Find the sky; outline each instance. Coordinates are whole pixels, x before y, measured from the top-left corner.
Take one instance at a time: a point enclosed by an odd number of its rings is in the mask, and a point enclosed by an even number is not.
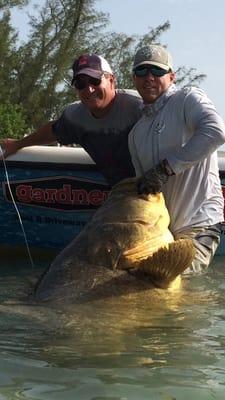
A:
[[[193,67],[197,69],[197,72],[206,74],[207,78],[200,85],[206,92],[215,105],[218,111],[225,120],[225,48],[224,44],[225,36],[225,0],[219,0],[136,0],[98,0],[96,4],[97,9],[108,13],[111,21],[108,30],[129,34],[145,34],[150,28],[154,28],[168,20],[171,24],[171,28],[161,36],[161,43],[167,46],[173,57],[175,69],[180,66]],[[20,36],[23,40],[28,31],[26,15],[24,11],[17,11],[13,13],[13,24],[19,30]],[[44,0],[36,0],[36,4],[44,4]]]

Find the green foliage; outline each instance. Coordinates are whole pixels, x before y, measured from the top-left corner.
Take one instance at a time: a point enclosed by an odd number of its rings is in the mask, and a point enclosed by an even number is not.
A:
[[[11,25],[11,8],[16,6],[23,7],[30,0],[0,0],[0,36],[5,39],[0,42],[0,103],[9,104],[16,109],[16,104],[20,104],[21,122],[26,120],[29,127],[37,127],[49,120],[57,117],[61,112],[66,104],[75,100],[75,90],[70,86],[71,76],[71,66],[74,58],[85,52],[89,52],[101,54],[110,62],[116,75],[118,87],[133,88],[131,69],[133,56],[138,47],[148,44],[161,42],[161,35],[170,28],[169,20],[155,28],[151,28],[144,36],[130,35],[123,33],[108,32],[109,16],[96,10],[95,5],[98,0],[47,0],[40,2],[43,6],[36,6],[35,15],[30,17],[30,34],[26,42],[19,42],[17,33]],[[203,79],[204,75],[197,74],[194,68],[187,70],[183,66],[178,70],[177,82],[182,85],[188,82],[196,83]],[[4,127],[4,132],[9,128]]]
[[[17,39],[17,35],[13,29],[10,24],[10,13],[5,11],[0,19],[0,37],[5,39],[0,41],[0,101],[4,101],[7,99],[11,100],[14,96],[15,87],[14,86],[15,79],[14,72],[14,66],[16,62],[17,56],[15,45]]]
[[[0,0],[0,10],[10,9],[11,8],[16,6],[18,7],[22,7],[28,4],[29,2],[29,0]]]
[[[0,104],[0,138],[8,138],[6,137],[17,138],[21,137],[24,135],[28,128],[26,122],[25,123],[25,118],[22,107],[18,105],[13,105],[8,102],[7,102],[3,104]]]
[[[17,62],[14,67],[15,75],[15,82],[17,90],[14,94],[16,101],[22,104],[26,112],[29,123],[35,126],[39,125],[47,120],[56,116],[62,109],[65,104],[63,102],[69,91],[72,98],[73,89],[64,88],[65,79],[68,79],[67,72],[71,68],[72,60],[82,52],[91,50],[91,43],[96,40],[96,37],[100,38],[100,33],[106,26],[107,19],[103,13],[98,13],[93,9],[94,0],[54,0],[47,0],[43,8],[39,10],[38,17],[31,17],[31,33],[28,42],[20,46],[17,52]],[[85,43],[90,43],[89,48]]]

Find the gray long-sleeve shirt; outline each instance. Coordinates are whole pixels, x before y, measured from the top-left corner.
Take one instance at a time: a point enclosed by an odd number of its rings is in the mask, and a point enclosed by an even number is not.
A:
[[[162,160],[166,158],[175,173],[163,187],[163,191],[171,219],[170,228],[173,233],[177,233],[188,227],[213,225],[223,220],[223,199],[218,171],[218,167],[216,149],[225,142],[225,127],[223,121],[216,111],[214,106],[203,91],[195,87],[178,89],[173,85],[151,105],[145,105],[142,117],[132,130],[129,136],[129,147],[137,176],[155,166]]]

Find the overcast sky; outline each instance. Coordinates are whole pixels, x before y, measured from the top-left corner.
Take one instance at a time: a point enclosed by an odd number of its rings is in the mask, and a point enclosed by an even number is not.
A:
[[[109,13],[111,22],[108,29],[129,34],[142,34],[147,32],[150,27],[155,27],[169,19],[171,26],[170,30],[162,35],[162,43],[167,45],[173,56],[175,68],[182,65],[189,67],[195,67],[201,73],[205,73],[207,77],[201,86],[213,101],[221,115],[225,118],[225,48],[224,44],[225,38],[225,0],[140,0],[98,0],[97,5],[98,9]],[[13,22],[20,32],[21,37],[24,37],[27,31],[25,11],[17,11],[14,15]],[[36,4],[44,4],[44,0],[36,0]]]

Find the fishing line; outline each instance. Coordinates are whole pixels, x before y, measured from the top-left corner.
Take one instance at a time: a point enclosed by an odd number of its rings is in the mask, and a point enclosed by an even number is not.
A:
[[[23,234],[26,247],[27,251],[30,261],[32,268],[34,268],[34,264],[29,247],[27,238],[23,224],[19,211],[17,206],[11,189],[8,173],[5,161],[4,155],[4,151],[0,145],[1,158],[2,158],[5,174],[9,192],[14,206],[17,213],[20,224]]]

